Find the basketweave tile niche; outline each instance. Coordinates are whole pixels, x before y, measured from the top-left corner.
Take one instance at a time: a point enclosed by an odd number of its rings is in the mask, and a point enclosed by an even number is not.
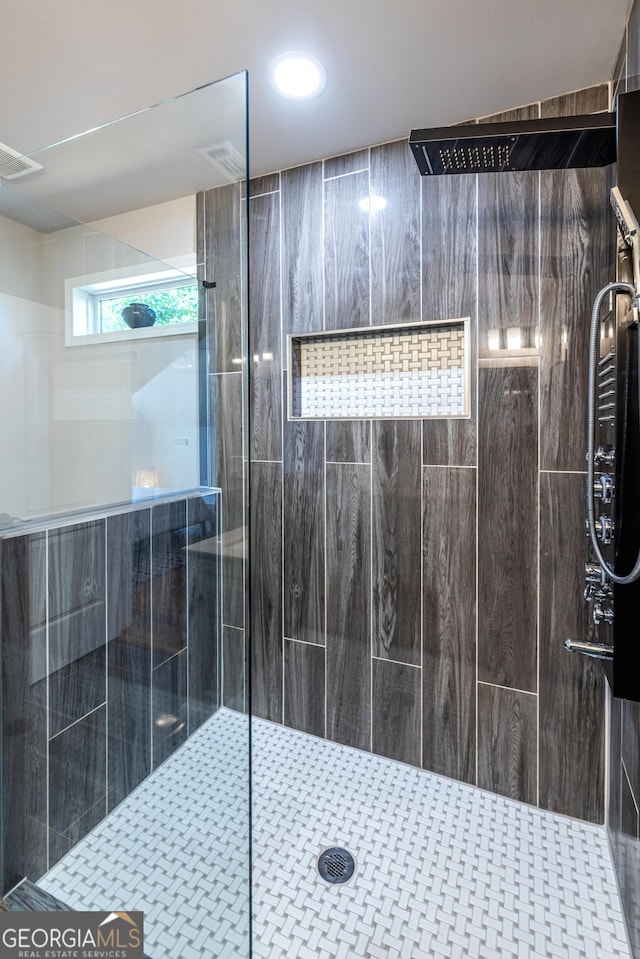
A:
[[[470,352],[469,317],[448,320],[334,331],[327,333],[293,334],[288,337],[289,367],[291,372],[288,401],[289,420],[397,419],[466,418],[470,417],[469,362]]]

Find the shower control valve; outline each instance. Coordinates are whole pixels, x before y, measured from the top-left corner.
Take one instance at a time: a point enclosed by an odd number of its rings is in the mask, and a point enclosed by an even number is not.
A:
[[[614,619],[614,612],[612,607],[603,607],[600,601],[599,601],[594,604],[593,611],[593,620],[596,626],[598,625],[603,621],[608,624],[612,624]]]
[[[615,459],[615,449],[611,447],[598,446],[598,447],[594,454],[594,465],[598,466],[603,465],[609,467],[613,466]]]
[[[601,517],[595,520],[595,527],[596,533],[601,542],[606,545],[612,542],[614,531],[614,523],[612,519],[606,515],[602,515]],[[588,520],[586,523],[587,533],[589,532]]]
[[[604,473],[594,481],[594,496],[602,501],[602,503],[607,504],[611,503],[615,492],[615,482],[613,477],[606,473]]]
[[[598,563],[585,563],[585,579],[588,584],[602,584],[604,577],[606,580],[606,574],[604,574],[602,569]]]

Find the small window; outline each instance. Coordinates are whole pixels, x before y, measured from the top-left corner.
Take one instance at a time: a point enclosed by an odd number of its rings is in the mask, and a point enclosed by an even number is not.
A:
[[[73,278],[66,281],[66,345],[74,345],[114,341],[140,337],[152,337],[198,332],[198,291],[196,278],[177,270],[166,270],[161,272],[105,278],[87,277]]]

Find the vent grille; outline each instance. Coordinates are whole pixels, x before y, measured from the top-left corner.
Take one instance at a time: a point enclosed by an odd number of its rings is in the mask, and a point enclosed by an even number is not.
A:
[[[200,148],[196,151],[221,174],[227,182],[234,183],[243,180],[246,175],[246,166],[245,159],[229,140],[223,142]]]
[[[27,157],[23,156],[20,152],[13,149],[0,142],[0,178],[8,180],[15,179],[35,171],[43,169],[42,165]]]

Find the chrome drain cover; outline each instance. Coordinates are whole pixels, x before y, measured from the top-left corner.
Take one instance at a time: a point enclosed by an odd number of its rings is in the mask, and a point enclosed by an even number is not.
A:
[[[322,878],[331,883],[343,883],[348,881],[354,873],[355,867],[355,861],[353,857],[346,849],[338,847],[330,847],[322,852],[318,859],[318,870]]]

